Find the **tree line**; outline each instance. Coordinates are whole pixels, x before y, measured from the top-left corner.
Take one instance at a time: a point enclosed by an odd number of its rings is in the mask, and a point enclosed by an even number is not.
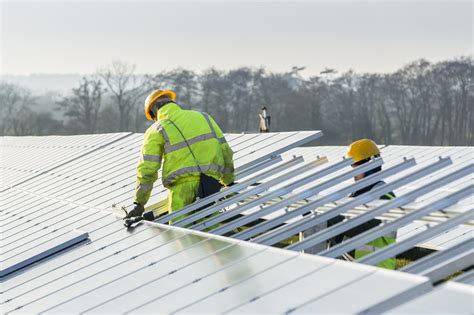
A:
[[[181,68],[154,74],[138,75],[134,65],[125,62],[117,61],[99,69],[96,74],[84,77],[69,94],[48,99],[54,111],[37,111],[36,106],[40,96],[21,86],[5,82],[0,82],[0,135],[35,135],[101,133],[126,131],[143,132],[149,125],[143,114],[143,101],[152,89],[171,89],[178,93],[177,103],[185,108],[206,111],[214,117],[225,132],[254,132],[258,130],[260,109],[265,106],[271,116],[271,131],[324,130],[325,136],[320,143],[344,145],[356,139],[364,137],[374,139],[377,143],[415,145],[474,145],[474,60],[472,55],[436,63],[422,59],[409,63],[393,73],[384,74],[347,72],[339,73],[332,69],[327,69],[318,75],[307,78],[299,75],[304,68],[293,67],[289,72],[273,72],[260,68],[243,67],[227,71],[211,68],[201,73]]]

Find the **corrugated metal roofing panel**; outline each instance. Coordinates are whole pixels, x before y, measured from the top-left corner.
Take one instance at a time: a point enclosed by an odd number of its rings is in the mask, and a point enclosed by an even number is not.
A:
[[[41,175],[42,173],[58,167],[62,164],[71,161],[89,153],[115,141],[117,141],[130,135],[127,133],[110,134],[78,136],[26,137],[19,143],[18,137],[3,137],[0,143],[2,150],[2,170],[13,171],[6,174],[2,174],[2,185],[5,186],[17,185],[25,181]]]
[[[323,294],[341,290],[355,279],[374,278],[378,281],[400,283],[399,289],[425,290],[430,285],[423,277],[409,277],[393,272],[317,257],[308,256],[199,233],[159,225],[151,229],[143,225],[129,234],[124,229],[108,228],[115,231],[109,238],[117,241],[104,248],[94,245],[94,233],[90,233],[92,243],[65,254],[62,259],[63,265],[49,270],[43,275],[30,274],[32,280],[3,292],[10,300],[3,303],[3,311],[7,313],[15,309],[21,312],[155,312],[172,312],[189,304],[194,304],[184,311],[191,311],[199,305],[212,312],[221,312],[246,303],[254,310],[274,310],[275,302],[262,302],[266,299],[279,301],[280,311],[295,308],[299,303],[309,301]],[[362,283],[349,290],[344,295],[358,297],[360,291],[369,288]],[[378,295],[381,299],[394,296],[400,291],[388,289]],[[325,278],[332,281],[323,281],[312,290],[308,290],[308,276],[312,285]],[[76,256],[80,250],[82,255],[66,264],[65,257]],[[374,295],[369,306],[379,300]],[[299,286],[295,280],[305,282]],[[347,311],[355,309],[348,306]]]
[[[37,264],[4,278],[0,298],[1,312],[89,312],[136,311],[187,312],[191,310],[201,310],[215,312],[251,310],[256,311],[299,312],[326,309],[332,301],[339,301],[344,297],[356,302],[349,305],[339,305],[341,313],[388,308],[386,301],[405,301],[409,298],[406,293],[415,294],[430,289],[431,285],[427,278],[319,257],[300,254],[178,228],[154,224],[150,226],[142,224],[132,230],[125,230],[119,221],[104,210],[113,202],[129,205],[134,185],[135,165],[143,135],[130,134],[105,146],[97,146],[90,152],[87,137],[74,139],[77,148],[84,145],[74,158],[62,160],[66,137],[50,138],[46,140],[25,139],[25,143],[11,149],[8,168],[10,178],[28,172],[37,174],[26,178],[29,180],[1,192],[0,223],[2,230],[2,258],[58,239],[76,227],[89,234],[90,241],[54,255]],[[314,132],[256,135],[229,135],[228,141],[236,150],[236,165],[261,160],[312,137],[316,137]],[[32,169],[21,169],[15,163],[25,163],[12,157],[22,154],[35,144],[43,152],[53,152],[62,166],[51,165],[42,159]],[[296,148],[285,155],[290,156],[300,150],[310,161],[317,155],[330,157],[330,165],[339,161],[346,151],[343,147]],[[157,184],[154,191],[153,203],[165,197],[164,189]],[[387,285],[371,295],[360,296],[380,283]],[[390,159],[391,153],[385,156],[387,166],[401,162],[401,158]],[[99,144],[110,140],[109,135],[101,135],[93,139]],[[425,151],[412,148],[409,152],[425,155]],[[424,164],[433,162],[433,156],[427,155]],[[445,150],[436,148],[430,154]]]
[[[412,300],[397,306],[387,312],[386,314],[472,314],[474,311],[474,290],[472,286],[449,282],[430,292],[416,297]]]
[[[340,269],[337,262],[330,266],[322,267],[315,271],[290,282],[263,297],[234,309],[230,313],[237,314],[253,312],[266,312],[292,314],[340,313],[349,314],[364,313],[375,314],[380,313],[378,309],[373,309],[379,306],[378,304],[387,301],[397,301],[399,295],[412,294],[423,291],[429,288],[423,280],[409,277],[405,275],[394,274],[382,269],[372,271],[357,269],[361,265],[353,264],[348,268]],[[294,290],[300,287],[310,288],[304,294],[294,294]]]

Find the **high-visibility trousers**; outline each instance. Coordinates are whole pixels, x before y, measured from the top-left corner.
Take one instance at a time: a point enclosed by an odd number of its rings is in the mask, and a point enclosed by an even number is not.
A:
[[[195,180],[197,181],[192,181],[180,183],[173,186],[169,188],[168,197],[168,213],[171,213],[180,209],[194,202],[197,196],[199,187],[199,180]],[[187,216],[185,214],[170,221],[170,225],[171,224],[180,220]]]
[[[199,180],[193,181],[185,182],[177,184],[169,188],[168,201],[168,214],[173,212],[179,210],[195,201],[198,195],[200,181]],[[170,221],[169,224],[172,224],[192,214],[199,212],[199,209],[178,217]],[[206,220],[210,217],[219,214],[219,211],[212,214],[196,221],[197,222],[201,222]],[[220,225],[215,225],[209,228],[210,230],[217,227]],[[191,223],[191,225],[195,223]]]
[[[194,202],[197,196],[199,187],[199,180],[191,181],[178,184],[173,186],[169,188],[168,201],[168,210],[170,213],[180,209]]]
[[[394,232],[384,236],[378,238],[355,250],[355,259],[358,259],[367,255],[371,254],[377,250],[387,246],[396,242],[396,232]],[[378,263],[377,266],[388,269],[395,270],[396,266],[396,260],[393,256],[393,258],[389,258],[383,261]]]

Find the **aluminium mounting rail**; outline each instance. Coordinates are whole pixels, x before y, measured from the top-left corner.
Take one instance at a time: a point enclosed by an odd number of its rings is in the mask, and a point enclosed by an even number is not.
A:
[[[208,232],[219,235],[222,235],[246,224],[262,218],[264,216],[281,209],[294,203],[319,194],[319,193],[353,177],[368,171],[381,165],[384,162],[379,158],[380,162],[375,164],[370,163],[366,163],[365,167],[354,168],[326,181],[324,181],[312,187],[298,193],[290,195],[290,196],[272,205],[260,209],[250,214],[245,215]],[[376,160],[372,161],[376,163]]]
[[[321,196],[310,202],[297,208],[285,213],[282,215],[258,224],[231,236],[237,239],[246,240],[256,235],[266,232],[273,228],[277,227],[291,219],[305,214],[312,211],[317,208],[328,203],[338,200],[345,197],[351,193],[373,184],[383,179],[405,170],[416,165],[415,159],[412,158],[404,161],[401,163],[364,178],[363,179],[331,193]],[[331,181],[335,180],[337,177],[330,180]]]
[[[461,211],[447,208],[441,211],[435,212],[430,213],[419,219],[417,221],[425,224],[440,223],[456,215]],[[417,207],[411,204],[403,207],[392,209],[390,211],[379,216],[379,219],[385,222],[390,222],[398,219],[419,209],[427,203],[422,203],[424,204]],[[346,212],[344,215],[349,218],[362,214],[372,209],[381,203],[377,202],[374,204],[366,204],[359,206]],[[328,211],[333,208],[341,204],[338,200],[329,204],[326,204],[316,209],[316,213],[322,213]],[[474,226],[474,221],[470,221],[465,223],[467,225]],[[434,200],[436,196],[430,198],[430,200]],[[460,209],[466,209],[466,206]]]
[[[435,201],[417,210],[395,220],[374,228],[355,236],[350,239],[328,249],[318,253],[317,255],[335,258],[340,256],[345,253],[350,251],[388,233],[396,230],[432,212],[441,210],[456,203],[474,193],[474,185],[470,185],[470,186],[441,199]]]
[[[319,138],[323,135],[321,131],[318,131],[310,136],[285,146],[263,156],[238,167],[235,170],[235,181],[239,180],[267,168],[268,167],[282,161],[281,153],[285,152],[293,148],[315,140]],[[146,207],[147,212],[151,210],[161,215],[167,212],[167,200],[165,199]],[[162,220],[165,216],[160,216],[159,220],[155,220],[156,222],[165,223],[173,219],[169,219],[167,215],[166,220]],[[173,218],[178,217],[175,210]],[[189,208],[184,208],[179,210],[182,211]],[[185,214],[184,212],[180,212],[181,214]],[[197,210],[200,207],[196,207]],[[207,204],[201,203],[203,205]]]
[[[242,205],[212,217],[202,222],[197,223],[190,227],[191,229],[202,230],[241,214],[243,212],[258,207],[263,203],[278,197],[286,195],[302,186],[324,177],[336,171],[345,167],[352,162],[352,159],[345,159],[340,162],[329,166],[320,170],[316,169],[315,171],[301,179],[294,180],[284,186],[271,191],[269,191],[258,198]],[[373,168],[381,165],[383,161],[379,159],[373,161]],[[301,198],[298,199],[300,200],[311,195],[307,193],[300,193]],[[288,172],[292,180],[296,175],[292,172]]]
[[[77,244],[89,238],[89,234],[87,232],[76,230],[66,232],[61,237],[52,239],[45,242],[6,259],[2,256],[2,262],[0,272],[0,279],[27,266],[35,263],[45,258],[58,253],[67,248]]]
[[[290,160],[287,161],[261,173],[259,173],[253,177],[231,186],[223,189],[219,192],[198,200],[191,204],[179,210],[159,218],[159,219],[154,222],[165,223],[176,218],[180,216],[196,210],[202,207],[211,203],[216,202],[225,197],[229,195],[240,191],[249,187],[250,186],[255,184],[264,179],[277,174],[302,162],[303,162],[303,158],[301,156],[297,157],[294,157]]]
[[[255,242],[266,245],[272,245],[276,243],[315,226],[325,222],[355,207],[379,198],[383,195],[412,181],[428,175],[438,169],[452,164],[451,158],[440,158],[440,160],[414,172],[404,177],[374,189],[366,193],[354,198],[328,211],[316,216],[309,216],[291,224],[289,224],[258,237],[253,240]],[[308,238],[303,241],[303,245],[309,244],[314,239],[313,236],[318,236],[319,232]],[[315,241],[312,245],[317,244]],[[393,200],[399,199],[398,197]]]
[[[405,251],[415,246],[419,243],[430,239],[446,231],[462,224],[465,222],[474,218],[474,210],[470,210],[437,225],[402,241],[392,244],[369,255],[365,256],[358,260],[358,262],[372,265]],[[467,241],[472,243],[472,238]],[[408,267],[403,271],[409,270]],[[438,253],[444,252],[442,250]]]
[[[323,132],[321,131],[317,131],[313,134],[304,138],[285,146],[278,149],[259,158],[257,158],[248,163],[245,164],[245,168],[248,168],[252,166],[252,165],[256,165],[269,159],[271,159],[282,153],[286,152],[291,149],[304,145],[308,143],[316,140],[322,137],[323,136]],[[238,167],[237,171],[242,171],[242,169]]]
[[[304,164],[291,172],[284,173],[270,180],[229,198],[220,201],[213,205],[208,207],[177,222],[173,225],[181,226],[185,226],[217,211],[226,207],[237,203],[251,196],[260,194],[268,190],[275,185],[283,181],[290,179],[294,176],[305,173],[323,164],[327,163],[328,159],[324,157]]]
[[[382,213],[384,213],[395,207],[399,207],[414,201],[420,196],[430,192],[435,189],[461,178],[474,171],[474,164],[460,169],[447,175],[441,179],[434,180],[423,186],[403,195],[393,199],[384,204],[365,213],[340,223],[336,224],[329,228],[314,234],[302,241],[286,247],[287,249],[297,251],[306,249],[316,244],[323,242],[344,232],[356,227],[361,224],[369,221]],[[437,169],[437,164],[441,164],[445,161],[442,160],[429,166],[419,171],[424,171],[424,173],[418,174],[419,178],[428,175]],[[417,172],[410,174],[412,175]],[[405,179],[409,177],[408,175]]]
[[[472,238],[453,246],[445,250],[442,250],[435,253],[431,254],[416,262],[403,268],[402,271],[427,277],[435,284],[447,278],[457,272],[473,266],[474,264],[474,247],[473,240]],[[474,209],[471,213],[471,219],[473,216]]]
[[[235,181],[245,178],[251,174],[254,174],[282,161],[281,154],[276,156],[273,156],[263,162],[257,164],[249,163],[240,167],[235,170]],[[198,199],[188,208],[183,208],[179,210],[181,214],[187,213],[209,204],[222,198],[226,195],[240,190],[241,189],[235,190],[238,187],[244,187],[241,182],[232,186],[234,190],[230,191],[229,188],[224,188],[218,193],[213,194],[205,198]],[[164,214],[168,212],[168,197],[146,207],[146,211],[153,211],[156,215],[160,216],[160,220],[165,218]],[[176,210],[173,214],[169,213],[165,216],[172,216],[174,220],[177,216]],[[287,166],[287,167],[291,167],[295,161],[295,155],[293,158]],[[282,167],[282,164],[278,164],[277,168]],[[303,162],[303,157],[299,157]],[[225,191],[224,195],[220,194]],[[270,172],[274,169],[267,171]],[[252,178],[247,180],[254,179]]]
[[[460,283],[466,284],[474,286],[474,269],[470,269],[470,270],[454,278],[454,281]]]
[[[246,177],[255,173],[270,166],[280,162],[282,161],[282,159],[281,155],[276,155],[278,156],[272,156],[268,159],[264,161],[257,164],[249,163],[236,168],[235,171],[235,176],[236,180]]]

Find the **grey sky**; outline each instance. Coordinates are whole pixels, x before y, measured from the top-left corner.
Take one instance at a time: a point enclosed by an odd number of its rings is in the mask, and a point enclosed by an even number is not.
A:
[[[471,1],[424,1],[420,2],[396,1],[339,1],[325,2],[321,1],[275,2],[268,1],[250,2],[203,2],[199,1],[179,2],[150,1],[144,2],[79,1],[29,2],[9,1],[1,4],[1,69],[3,74],[54,73],[92,73],[99,67],[117,59],[135,63],[139,72],[153,72],[180,67],[184,67],[199,71],[212,66],[222,69],[228,69],[240,66],[263,66],[270,70],[285,71],[296,65],[308,67],[304,74],[316,74],[327,66],[343,71],[351,68],[360,71],[386,72],[394,70],[408,62],[422,57],[435,61],[471,54],[473,50],[473,6]]]

